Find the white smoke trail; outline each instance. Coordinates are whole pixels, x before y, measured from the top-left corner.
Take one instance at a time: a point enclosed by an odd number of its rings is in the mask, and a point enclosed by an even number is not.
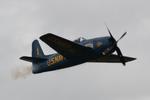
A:
[[[23,78],[25,78],[30,75],[32,74],[32,66],[20,66],[22,67],[17,67],[12,70],[11,77],[15,80]]]

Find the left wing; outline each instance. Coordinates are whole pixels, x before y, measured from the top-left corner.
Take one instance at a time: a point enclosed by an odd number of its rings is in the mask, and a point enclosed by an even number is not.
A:
[[[106,56],[103,55],[96,59],[89,61],[87,62],[98,62],[111,63],[121,63],[120,58],[118,55],[111,54],[113,55],[104,55]],[[137,59],[135,58],[125,56],[123,56],[125,60],[125,62],[127,62],[132,61]]]
[[[93,53],[93,49],[91,48],[80,45],[71,41],[55,35],[50,33],[49,33],[47,34],[46,34],[40,37],[41,40],[43,41],[55,50],[60,54],[67,58],[72,59],[76,58],[80,58],[88,56]]]

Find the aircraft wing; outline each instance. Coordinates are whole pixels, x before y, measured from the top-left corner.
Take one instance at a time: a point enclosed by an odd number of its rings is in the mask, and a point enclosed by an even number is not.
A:
[[[98,62],[111,63],[121,63],[119,56],[117,55],[111,54],[113,55],[109,55],[101,56],[99,58],[89,61],[90,62]],[[135,58],[124,56],[125,62],[127,62],[135,60],[137,58]]]
[[[39,38],[46,43],[48,45],[55,50],[60,54],[67,58],[71,59],[85,57],[90,55],[93,51],[93,49],[91,48],[80,45],[71,41],[55,35],[51,33],[48,33],[44,35]]]

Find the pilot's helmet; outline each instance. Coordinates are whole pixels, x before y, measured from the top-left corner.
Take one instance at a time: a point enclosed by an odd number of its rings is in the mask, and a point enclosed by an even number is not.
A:
[[[81,37],[79,39],[80,43],[81,42],[85,40],[85,38]]]

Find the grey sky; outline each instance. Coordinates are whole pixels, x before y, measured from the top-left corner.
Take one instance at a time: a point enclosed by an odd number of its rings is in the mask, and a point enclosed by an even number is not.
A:
[[[150,5],[149,7],[150,1],[148,0],[79,0],[12,0],[0,0],[0,43],[1,47],[0,54],[0,99],[5,100],[50,100],[48,99],[57,100],[150,100],[150,70],[149,53],[150,49],[149,45],[150,41],[150,11],[149,13]],[[31,44],[33,40],[38,38],[43,34],[50,32],[55,33],[55,34],[66,38],[72,40],[82,36],[86,38],[98,37],[108,35],[107,31],[105,27],[104,23],[107,23],[116,39],[120,37],[126,30],[128,33],[125,38],[121,40],[118,44],[122,51],[124,55],[134,56],[138,58],[138,60],[134,62],[128,63],[126,67],[124,67],[120,64],[94,64],[88,63],[67,69],[35,75],[31,75],[24,79],[14,80],[10,78],[12,69],[18,67],[29,66],[32,64],[19,60],[18,58],[23,55],[31,55]],[[47,46],[47,45],[40,41],[41,46],[44,50],[45,54],[49,54],[54,52],[56,52]]]

